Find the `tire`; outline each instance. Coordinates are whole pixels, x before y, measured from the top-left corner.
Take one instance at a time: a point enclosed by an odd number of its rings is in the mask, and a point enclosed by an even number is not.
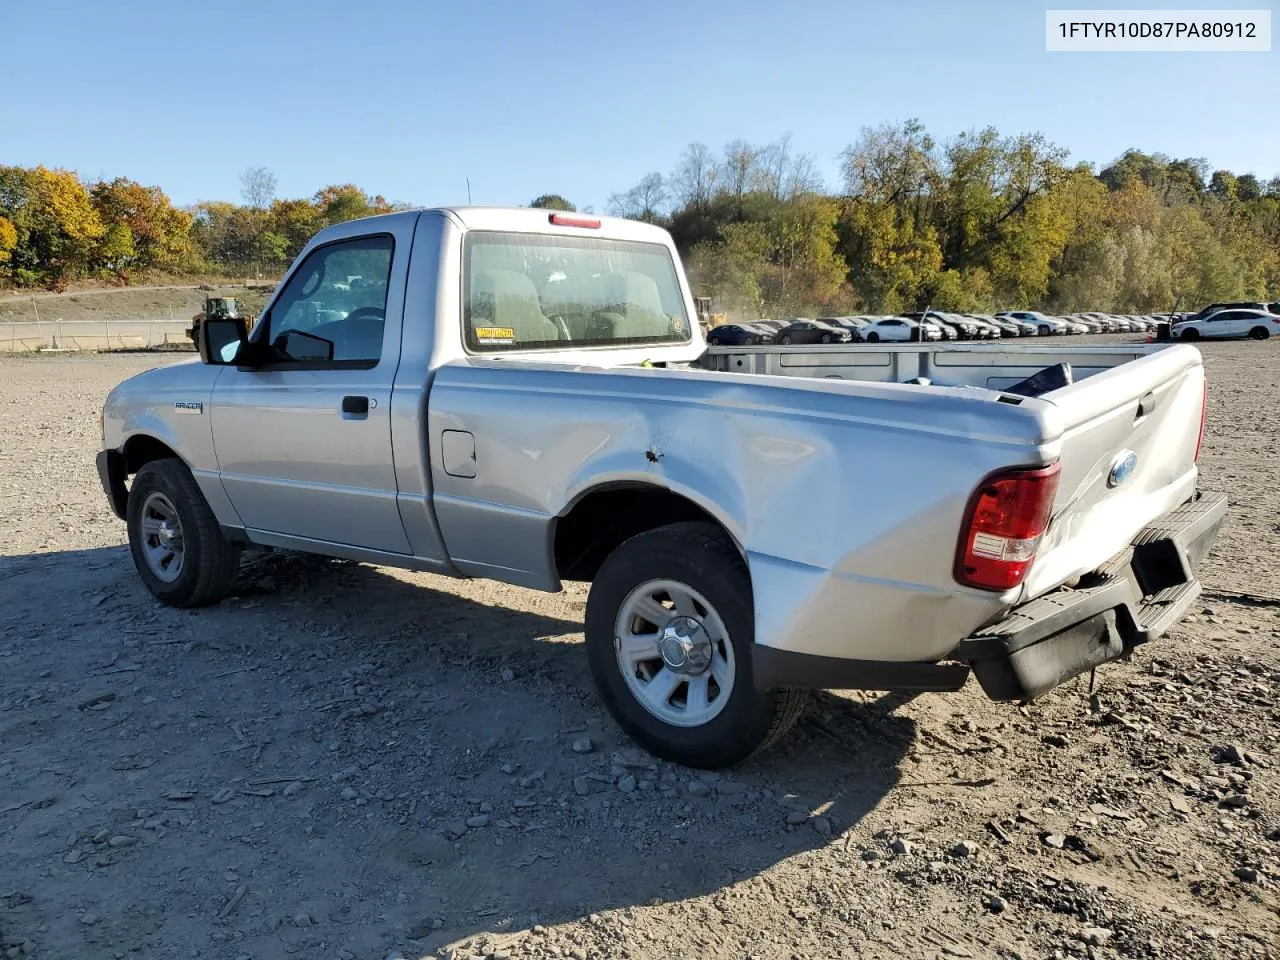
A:
[[[1052,329],[1046,325],[1042,325],[1039,329],[1040,336],[1047,336],[1052,334]]]
[[[1180,335],[1180,339],[1188,341],[1200,340],[1200,332],[1194,328],[1189,328],[1182,331]]]
[[[168,458],[146,463],[137,474],[130,489],[126,513],[130,549],[137,570],[148,590],[164,604],[177,607],[196,607],[218,603],[233,587],[241,550],[224,536],[215,517],[186,465],[178,459]],[[174,560],[165,565],[162,555],[167,546]],[[175,542],[180,547],[176,552],[171,549]]]
[[[790,335],[783,335],[780,339],[780,343],[785,345],[789,345],[792,343],[792,339]]]
[[[878,332],[872,331],[867,334],[866,338],[867,342],[872,343],[876,343],[880,341],[880,336]]]
[[[754,633],[754,616],[748,570],[734,545],[716,525],[703,522],[680,522],[659,527],[626,540],[603,562],[591,586],[586,609],[585,631],[588,661],[597,689],[614,719],[639,744],[658,757],[692,767],[712,769],[731,765],[776,743],[798,719],[808,698],[808,691],[783,689],[760,692],[754,688],[751,656]],[[623,624],[635,596],[649,596],[656,584],[660,595],[664,585],[692,600],[698,630],[704,630],[710,664],[698,675],[682,677],[660,654],[655,632],[652,657],[634,660],[624,668]],[[659,692],[647,707],[636,690],[654,682],[665,691],[674,679],[679,681],[665,696]],[[705,677],[701,688],[708,705],[695,713],[694,682]],[[647,635],[660,625],[639,616],[631,622],[648,625],[640,632]],[[658,708],[673,716],[674,723],[657,715]],[[682,619],[673,612],[666,628]],[[709,691],[711,683],[718,685],[714,701]],[[683,691],[684,706],[677,702]]]
[[[823,334],[821,337],[821,343],[825,344],[829,344],[833,342],[832,334]]]
[[[1256,340],[1266,340],[1270,335],[1269,331],[1264,327],[1258,326],[1249,331],[1249,338]]]

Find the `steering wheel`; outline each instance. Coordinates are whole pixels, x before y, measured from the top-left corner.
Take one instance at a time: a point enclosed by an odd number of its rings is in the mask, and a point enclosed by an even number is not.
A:
[[[384,309],[376,307],[367,306],[358,308],[350,313],[344,318],[344,322],[369,318],[380,320],[384,319],[385,313]]]

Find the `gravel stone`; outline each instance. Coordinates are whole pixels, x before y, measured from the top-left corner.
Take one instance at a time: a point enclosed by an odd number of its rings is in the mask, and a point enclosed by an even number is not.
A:
[[[705,798],[710,796],[712,792],[711,787],[706,783],[701,780],[692,780],[687,785],[687,791],[690,796],[697,798]]]

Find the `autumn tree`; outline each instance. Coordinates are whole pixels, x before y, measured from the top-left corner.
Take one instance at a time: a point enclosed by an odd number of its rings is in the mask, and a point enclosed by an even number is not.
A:
[[[162,269],[178,268],[191,252],[190,232],[193,215],[173,207],[169,199],[159,187],[146,187],[125,177],[93,184],[90,194],[92,203],[106,229],[99,259],[115,271],[131,267]]]

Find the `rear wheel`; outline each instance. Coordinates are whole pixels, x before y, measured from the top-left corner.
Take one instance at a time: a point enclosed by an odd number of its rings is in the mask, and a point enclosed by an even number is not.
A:
[[[754,628],[752,600],[748,572],[737,550],[722,531],[710,523],[684,522],[663,526],[628,539],[605,560],[592,583],[586,611],[586,642],[590,669],[604,703],[624,730],[652,754],[696,768],[725,767],[773,744],[795,723],[808,696],[805,691],[781,690],[759,691],[754,688],[751,656]]]
[[[1200,339],[1200,332],[1194,328],[1189,328],[1182,331],[1180,335],[1180,339],[1190,341],[1192,341]]]
[[[1257,340],[1264,340],[1269,338],[1269,332],[1265,327],[1259,326],[1252,329],[1249,334],[1250,338]]]
[[[880,336],[878,332],[872,331],[866,335],[866,340],[871,343],[875,343],[880,341]]]
[[[227,540],[187,466],[178,459],[170,458],[150,462],[139,470],[130,489],[126,514],[130,548],[137,571],[149,591],[160,601],[170,606],[191,607],[216,603],[226,595],[233,585],[239,559],[239,548]]]
[[[788,345],[792,343],[792,339],[790,335],[786,334],[780,338],[780,342],[785,345]]]

